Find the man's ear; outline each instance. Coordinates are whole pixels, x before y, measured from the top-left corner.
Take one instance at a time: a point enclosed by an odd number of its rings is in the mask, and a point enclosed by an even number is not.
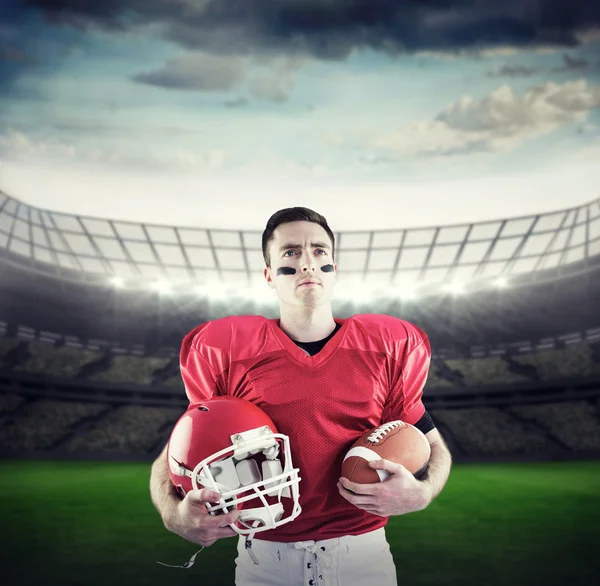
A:
[[[269,286],[269,287],[274,288],[273,280],[272,277],[271,272],[271,268],[269,267],[265,267],[264,272],[264,276],[266,281]]]

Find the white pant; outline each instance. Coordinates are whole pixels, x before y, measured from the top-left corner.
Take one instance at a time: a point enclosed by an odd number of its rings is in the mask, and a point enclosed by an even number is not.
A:
[[[276,542],[252,539],[252,550],[260,565],[255,564],[245,547],[245,538],[241,536],[238,542],[238,555],[236,559],[235,586],[397,586],[396,571],[389,545],[386,539],[384,527],[375,531],[357,536],[347,536],[315,542],[311,541],[291,543]]]

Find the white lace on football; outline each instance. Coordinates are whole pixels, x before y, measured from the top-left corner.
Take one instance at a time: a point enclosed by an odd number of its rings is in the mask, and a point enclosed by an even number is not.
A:
[[[395,421],[386,423],[377,428],[371,435],[367,438],[369,442],[378,443],[381,438],[390,430],[400,426],[403,423],[400,421]]]

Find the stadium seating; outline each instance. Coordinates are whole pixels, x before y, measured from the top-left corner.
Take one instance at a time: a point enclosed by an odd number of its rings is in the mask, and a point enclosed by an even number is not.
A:
[[[513,406],[507,408],[507,412],[537,423],[571,450],[580,452],[585,451],[600,451],[600,420],[597,409],[594,405],[585,401],[561,403],[551,403],[539,405]]]
[[[18,407],[26,401],[25,397],[23,396],[11,393],[4,394],[0,394],[0,417],[11,412],[15,412]]]
[[[109,369],[89,376],[88,379],[92,380],[114,382],[128,382],[143,385],[151,385],[153,372],[162,369],[169,362],[168,358],[145,357],[129,356],[113,356]]]
[[[446,388],[451,387],[455,384],[452,381],[445,378],[439,374],[435,365],[432,365],[429,370],[428,377],[426,384],[426,388]]]
[[[500,357],[481,357],[483,358],[466,359],[460,360],[446,359],[445,363],[449,369],[460,373],[463,381],[467,387],[476,387],[484,385],[495,385],[528,382],[530,378],[522,374],[514,373],[509,370],[509,364]]]
[[[581,343],[562,349],[551,349],[522,355],[515,358],[516,361],[526,365],[531,365],[535,367],[541,380],[554,380],[581,377],[600,374],[600,364],[592,360],[592,349],[589,343]]]
[[[11,338],[5,337],[0,339],[0,369],[9,369],[11,366],[11,362],[9,358],[9,353],[13,350],[19,345],[20,341],[15,338]]]
[[[15,392],[0,392],[0,442],[3,452],[65,454],[86,458],[89,454],[150,458],[163,446],[173,425],[184,409],[185,391],[179,370],[177,350],[163,350],[150,356],[116,353],[107,345],[105,349],[79,348],[39,341],[0,337],[0,371],[5,377],[11,373],[43,375],[49,380],[70,378],[81,383],[77,400],[46,398]],[[524,404],[511,404],[505,407],[492,406],[433,408],[428,411],[460,457],[528,457],[551,453],[584,455],[600,453],[600,399],[552,401],[529,404],[521,393]],[[506,387],[516,384],[523,390],[523,383],[584,379],[600,374],[599,349],[584,341],[564,347],[523,353],[473,358],[433,357],[425,391],[451,389],[473,394],[485,386]],[[111,392],[120,384],[146,386],[162,393],[152,407],[140,404],[138,393],[129,403],[108,400],[97,387],[86,387],[86,381],[110,384]],[[181,407],[166,406],[165,392],[181,399]],[[89,392],[89,401],[81,398]]]
[[[130,405],[116,408],[111,411],[88,430],[79,435],[68,440],[61,448],[71,452],[104,452],[136,454],[149,454],[156,445],[165,429],[170,429],[181,415],[184,410],[173,408],[145,407]]]
[[[131,455],[148,458],[164,445],[165,439],[184,408],[134,405],[115,406],[102,402],[88,402],[39,399],[30,399],[14,394],[0,395],[0,444],[4,450],[66,452],[83,456],[87,454],[110,454]],[[600,417],[596,406],[590,401],[566,401],[558,403],[533,404],[503,408],[481,407],[450,409],[431,409],[430,413],[435,423],[442,426],[449,443],[457,447],[462,456],[513,456],[552,453],[600,453]]]
[[[443,423],[446,428],[450,430],[455,440],[466,454],[475,455],[505,455],[543,453],[553,448],[550,438],[543,434],[527,428],[520,422],[498,408],[485,407],[445,410],[431,410],[430,413],[434,421]]]
[[[52,448],[66,435],[74,430],[78,424],[84,420],[97,415],[109,408],[107,404],[92,402],[87,403],[44,399],[25,402],[18,415],[0,428],[0,444],[3,448],[33,450],[43,450]]]
[[[60,377],[73,377],[77,376],[83,366],[100,359],[101,353],[83,349],[63,347],[56,348],[47,343],[34,340],[29,342],[27,348],[29,356],[24,362],[13,367],[16,372],[26,372],[50,375]]]
[[[35,340],[25,342],[12,338],[0,338],[0,369],[7,371],[43,374],[50,376],[115,383],[129,383],[147,386],[159,386],[182,390],[183,385],[180,375],[172,371],[164,377],[156,377],[170,365],[178,370],[178,357],[176,351],[170,351],[167,356],[143,356],[128,354],[116,354],[83,348],[59,347]],[[497,356],[463,359],[435,357],[432,363],[426,385],[427,389],[458,387],[477,388],[488,385],[508,385],[524,383],[534,380],[548,381],[577,378],[600,375],[600,365],[590,343],[585,341],[565,348],[533,351],[508,357]],[[523,372],[516,372],[511,363],[523,366]],[[24,346],[16,357],[13,352],[20,345]]]

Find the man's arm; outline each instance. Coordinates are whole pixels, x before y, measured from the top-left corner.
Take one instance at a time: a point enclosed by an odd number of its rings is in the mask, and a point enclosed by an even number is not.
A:
[[[151,471],[150,486],[151,500],[161,516],[166,529],[182,537],[188,541],[204,546],[209,546],[219,539],[236,536],[237,532],[230,527],[239,517],[239,513],[237,509],[225,514],[217,516],[209,515],[206,505],[210,503],[218,503],[220,499],[220,493],[208,489],[192,490],[188,492],[184,499],[180,498],[170,479],[167,460],[167,446],[153,463]]]
[[[167,444],[160,454],[154,462],[151,469],[150,486],[150,494],[152,502],[160,515],[167,530],[173,517],[178,504],[181,500],[170,478],[167,462]]]
[[[435,428],[426,434],[431,446],[431,454],[428,468],[422,479],[418,480],[402,465],[384,459],[369,461],[369,467],[376,470],[383,470],[389,473],[389,477],[381,482],[370,484],[361,484],[353,482],[343,477],[338,480],[338,492],[347,500],[359,508],[382,517],[405,514],[425,509],[442,490],[449,475],[451,464],[451,455],[438,432]]]
[[[441,435],[437,429],[434,429],[425,434],[430,443],[431,449],[431,454],[428,466],[426,472],[420,480],[427,486],[430,492],[430,497],[426,506],[430,503],[440,494],[444,487],[449,476],[452,464],[452,458],[449,450]]]

